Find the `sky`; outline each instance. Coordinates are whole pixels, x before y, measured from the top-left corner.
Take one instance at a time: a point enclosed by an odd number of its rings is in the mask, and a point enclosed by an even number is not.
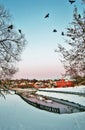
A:
[[[68,25],[72,22],[72,17],[74,6],[75,4],[78,8],[78,11],[81,12],[84,6],[81,1],[82,0],[76,0],[76,2],[75,3],[71,5],[68,1],[69,0],[0,0],[0,4],[2,5],[10,12],[11,16],[11,20],[14,25],[16,29],[21,29],[22,31],[25,35],[25,37],[28,43],[25,48],[21,56],[21,60],[18,64],[17,62],[17,68],[18,66],[19,70],[14,76],[15,79],[19,79],[23,78],[28,79],[56,79],[62,77],[62,73],[64,73],[64,70],[63,65],[60,61],[60,56],[54,51],[57,47],[58,43],[60,43],[64,46],[66,46],[65,41],[65,40],[62,35],[61,37],[61,32],[65,30]],[[47,13],[49,13],[49,18],[44,18]],[[56,29],[57,31],[55,34],[52,29]]]

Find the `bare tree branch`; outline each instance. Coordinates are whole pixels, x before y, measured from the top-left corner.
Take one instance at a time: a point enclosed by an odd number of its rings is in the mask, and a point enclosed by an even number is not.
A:
[[[16,73],[17,69],[15,66],[16,66],[15,63],[20,60],[20,56],[24,48],[27,43],[27,42],[23,33],[21,32],[23,31],[15,30],[14,25],[12,25],[10,19],[10,15],[4,7],[0,6],[0,79],[5,79],[9,78]],[[3,86],[3,87],[1,85],[0,83],[0,92],[2,88],[5,90],[7,88]],[[0,94],[3,95],[3,93]]]
[[[83,11],[83,15],[80,15],[78,12],[77,8],[75,6],[73,14],[73,19],[72,24],[71,22],[68,28],[67,26],[67,31],[66,36],[69,37],[69,40],[66,40],[66,42],[69,46],[69,48],[67,49],[61,45],[58,45],[58,53],[62,54],[63,58],[63,60],[62,61],[66,70],[66,75],[69,75],[74,78],[75,77],[82,76],[80,77],[85,77],[85,11]]]

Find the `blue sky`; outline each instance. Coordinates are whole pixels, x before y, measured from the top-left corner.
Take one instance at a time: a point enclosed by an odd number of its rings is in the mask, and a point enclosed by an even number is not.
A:
[[[19,72],[15,74],[14,78],[18,78],[39,79],[55,79],[61,76],[61,72],[62,74],[64,71],[63,65],[60,63],[59,58],[60,58],[58,54],[53,51],[57,48],[57,44],[60,43],[65,46],[64,39],[61,35],[61,32],[65,30],[65,29],[69,24],[72,20],[72,16],[73,10],[75,4],[78,8],[79,12],[82,12],[84,5],[81,4],[81,0],[76,0],[76,3],[71,5],[68,1],[69,0],[0,0],[0,4],[7,8],[12,16],[12,18],[11,19],[14,24],[16,29],[20,28],[25,35],[26,38],[28,42],[28,44],[22,54],[21,57],[22,60],[17,64],[18,69],[19,67]],[[44,16],[48,13],[50,14],[49,18],[45,19]],[[53,29],[57,29],[57,33],[52,33]]]

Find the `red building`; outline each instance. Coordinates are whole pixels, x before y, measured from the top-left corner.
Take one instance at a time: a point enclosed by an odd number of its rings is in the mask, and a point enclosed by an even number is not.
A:
[[[75,84],[71,81],[70,80],[66,81],[63,79],[61,80],[60,80],[56,82],[56,86],[61,88],[64,87],[73,87],[74,85]]]

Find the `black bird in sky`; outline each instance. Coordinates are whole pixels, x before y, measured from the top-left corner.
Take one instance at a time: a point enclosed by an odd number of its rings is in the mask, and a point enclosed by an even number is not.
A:
[[[13,25],[9,25],[11,26],[8,26],[8,29],[13,29]]]
[[[64,32],[62,32],[61,35],[64,36]]]
[[[78,15],[80,19],[81,17],[80,13],[79,15]]]
[[[21,33],[21,29],[17,30],[20,32],[18,33]]]
[[[53,32],[57,32],[56,28],[55,30],[54,28]]]
[[[69,0],[69,1],[72,5],[75,1],[76,0]]]
[[[44,18],[48,18],[49,17],[49,13],[47,14],[46,14]]]

